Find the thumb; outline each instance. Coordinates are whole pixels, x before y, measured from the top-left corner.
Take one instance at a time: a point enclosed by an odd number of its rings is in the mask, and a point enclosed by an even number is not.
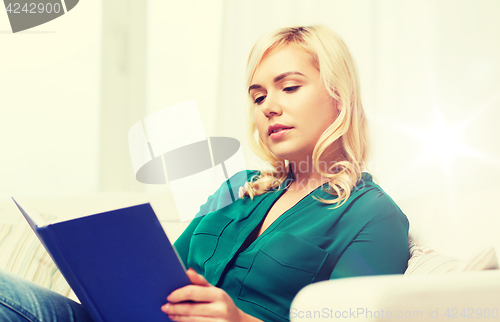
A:
[[[191,268],[189,268],[186,272],[187,275],[191,282],[192,283],[195,285],[206,286],[211,286],[211,284],[207,282],[205,278],[201,275],[195,272],[195,270]]]

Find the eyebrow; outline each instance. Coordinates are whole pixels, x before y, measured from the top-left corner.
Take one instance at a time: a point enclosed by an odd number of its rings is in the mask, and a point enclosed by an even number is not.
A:
[[[299,72],[293,71],[289,71],[291,72],[286,72],[279,75],[274,78],[273,81],[275,83],[279,82],[279,81],[288,76],[293,75],[299,75],[305,77],[306,77],[305,75]],[[255,84],[250,86],[248,92],[249,92],[254,89],[258,89],[263,87],[262,86],[257,84]]]

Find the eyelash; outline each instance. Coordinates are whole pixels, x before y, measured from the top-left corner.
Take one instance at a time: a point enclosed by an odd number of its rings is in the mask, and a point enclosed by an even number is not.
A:
[[[290,86],[285,88],[284,87],[283,91],[288,92],[293,92],[297,90],[300,86]]]
[[[288,86],[290,87],[285,87],[283,90],[284,92],[291,93],[295,92],[301,86]],[[254,104],[261,105],[266,96],[265,95],[263,96],[258,97],[254,100]]]
[[[261,96],[259,97],[254,100],[254,104],[260,105],[263,101],[266,96]]]

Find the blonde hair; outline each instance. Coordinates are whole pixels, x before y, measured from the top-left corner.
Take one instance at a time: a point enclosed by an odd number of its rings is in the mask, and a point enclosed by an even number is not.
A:
[[[357,69],[354,61],[345,43],[333,30],[325,26],[311,26],[282,28],[264,35],[255,44],[250,54],[247,65],[247,87],[251,85],[252,78],[265,55],[272,50],[283,46],[292,45],[310,54],[319,70],[321,78],[330,96],[343,105],[338,116],[331,126],[320,136],[315,146],[312,157],[314,166],[318,172],[329,180],[330,193],[337,197],[331,200],[317,198],[322,202],[332,204],[337,203],[336,207],[340,206],[349,198],[351,190],[361,178],[362,166],[367,160],[369,152],[369,142],[366,117],[362,106]],[[248,135],[251,148],[258,156],[271,165],[272,170],[262,171],[259,176],[247,184],[246,194],[251,198],[277,188],[285,181],[289,171],[284,160],[277,157],[266,147],[258,134],[253,115],[254,111],[254,102],[250,99]],[[318,165],[326,149],[338,140],[340,144],[342,160],[329,160],[334,162],[325,173]]]

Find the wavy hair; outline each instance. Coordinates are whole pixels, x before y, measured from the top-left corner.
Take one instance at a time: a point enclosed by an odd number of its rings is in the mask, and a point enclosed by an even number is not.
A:
[[[318,140],[313,151],[312,160],[314,166],[318,172],[329,180],[329,192],[336,198],[327,200],[318,198],[322,203],[337,204],[335,208],[339,207],[349,198],[351,190],[361,178],[361,174],[369,154],[369,141],[366,116],[362,106],[357,68],[353,59],[345,43],[333,30],[325,26],[317,25],[315,26],[282,28],[268,33],[259,38],[251,51],[247,65],[247,89],[251,82],[256,71],[266,54],[274,49],[290,45],[305,51],[310,54],[318,69],[322,80],[330,96],[342,104],[340,113],[336,119],[324,132]],[[277,157],[268,149],[259,136],[254,120],[254,102],[250,99],[248,132],[250,146],[254,152],[271,166],[271,170],[262,171],[260,175],[247,184],[245,195],[251,198],[277,188],[285,181],[289,171],[285,160]],[[326,150],[339,139],[341,160],[327,160]],[[331,165],[326,173],[319,167],[320,161],[330,161]]]

